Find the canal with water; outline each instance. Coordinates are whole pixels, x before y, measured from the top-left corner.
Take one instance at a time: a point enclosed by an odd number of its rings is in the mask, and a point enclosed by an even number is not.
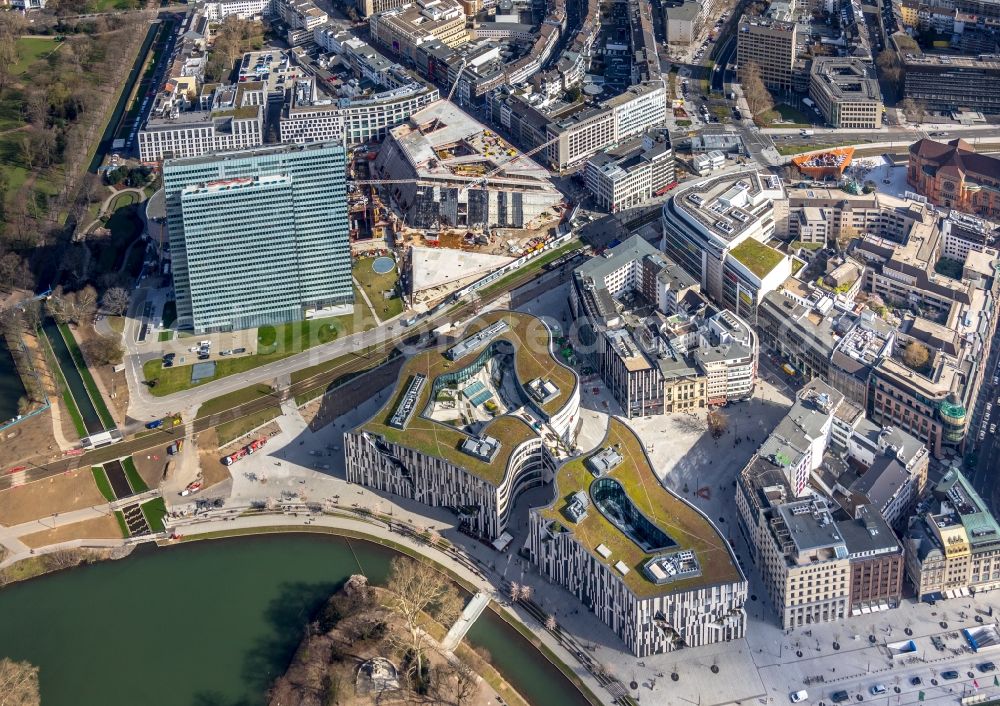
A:
[[[89,396],[81,375],[74,362],[70,351],[56,324],[50,319],[46,319],[43,328],[67,385],[79,410],[87,431],[92,434],[105,430],[104,426]]]
[[[0,589],[0,656],[27,660],[40,667],[42,703],[48,706],[100,704],[107,706],[255,706],[263,703],[266,687],[286,668],[311,614],[353,573],[363,572],[373,582],[384,581],[393,552],[376,544],[328,536],[285,534],[199,542],[168,548],[143,548],[125,560],[94,564]],[[510,626],[487,610],[473,627],[466,641],[489,649],[496,667],[532,704],[582,706],[587,703],[571,683]]]
[[[0,337],[0,425],[12,419],[18,414],[18,401],[25,393],[19,374],[15,368],[14,361],[8,349],[4,340]]]

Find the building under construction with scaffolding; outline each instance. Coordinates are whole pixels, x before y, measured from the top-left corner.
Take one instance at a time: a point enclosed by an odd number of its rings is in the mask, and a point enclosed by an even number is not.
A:
[[[372,179],[386,180],[393,198],[404,215],[406,225],[412,228],[433,230],[441,228],[533,228],[560,217],[563,197],[552,184],[547,170],[450,102],[438,101],[411,116],[407,123],[392,129],[376,160]]]

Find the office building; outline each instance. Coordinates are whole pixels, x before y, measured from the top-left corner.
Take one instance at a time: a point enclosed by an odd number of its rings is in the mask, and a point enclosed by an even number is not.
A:
[[[663,189],[675,183],[674,159],[668,131],[650,131],[642,138],[641,143],[611,152],[600,153],[588,160],[585,169],[585,182],[588,190],[594,196],[598,206],[613,213],[627,209],[642,203]]]
[[[904,74],[904,95],[923,105],[929,110],[948,111],[962,109],[994,114],[1000,112],[1000,59],[994,54],[971,56],[914,53],[905,50],[899,52]]]
[[[639,439],[625,423],[613,417],[600,449],[585,458],[578,457],[558,467],[553,500],[547,507],[531,509],[528,554],[542,575],[577,596],[603,623],[610,627],[636,657],[739,639],[745,635],[748,583],[720,530],[700,510],[661,486]]]
[[[666,94],[663,84],[657,81],[630,86],[625,92],[606,101],[598,107],[585,109],[567,117],[558,119],[546,125],[546,141],[550,143],[544,152],[553,168],[560,169],[579,163],[597,153],[614,147],[627,139],[641,134],[652,128],[663,125],[666,119]]]
[[[264,143],[264,115],[266,108],[265,84],[258,82],[247,82],[233,86],[207,85],[203,91],[207,98],[205,107],[186,111],[180,101],[187,99],[176,93],[160,93],[145,125],[138,133],[140,159],[144,162],[159,162],[165,159],[197,157],[213,152],[248,149]]]
[[[902,600],[905,565],[903,546],[889,525],[873,507],[865,505],[858,508],[857,516],[836,522],[837,529],[844,540],[848,554],[850,571],[848,600],[849,614],[853,616],[873,613],[898,608]]]
[[[835,128],[854,129],[878,129],[882,126],[883,103],[880,89],[873,66],[856,58],[816,57],[811,64],[809,95],[819,108],[828,124]]]
[[[357,0],[356,5],[358,12],[361,17],[368,17],[374,14],[381,13],[390,10],[400,8],[407,4],[408,0]]]
[[[793,88],[793,75],[796,56],[798,26],[786,12],[773,15],[753,17],[744,15],[738,24],[737,37],[736,64],[742,69],[753,63],[760,69],[761,79],[768,88],[775,91],[790,92]]]
[[[275,0],[210,0],[204,3],[205,18],[210,21],[220,21],[229,16],[235,16],[243,20],[273,15],[275,10]]]
[[[911,519],[905,540],[907,577],[912,584],[917,600],[939,600],[989,591],[1000,587],[1000,527],[985,503],[962,473],[953,467],[934,488],[919,514]]]
[[[307,146],[279,146],[166,161],[163,168],[167,224],[179,326],[199,332],[238,329],[297,320],[330,312],[349,313],[353,295],[347,227],[345,150],[340,146],[316,144]]]
[[[555,358],[551,331],[540,319],[516,312],[490,312],[469,323],[457,344],[424,351],[407,359],[390,400],[371,420],[345,433],[346,472],[348,481],[438,507],[453,508],[464,530],[491,541],[501,537],[507,525],[511,509],[522,491],[551,482],[555,468],[572,446],[578,421],[580,391],[576,373]]]
[[[934,204],[990,218],[1000,217],[1000,159],[990,155],[977,153],[967,141],[960,139],[952,140],[946,144],[927,139],[922,139],[910,146],[907,183]]]
[[[662,208],[663,249],[669,258],[678,264],[700,284],[702,290],[718,305],[726,308],[752,323],[756,320],[756,310],[762,296],[773,290],[791,275],[791,258],[765,243],[775,231],[774,200],[784,200],[784,190],[778,177],[753,170],[728,172],[692,183],[679,189]]]
[[[434,38],[446,46],[454,47],[468,42],[471,37],[466,28],[466,16],[462,5],[456,0],[417,0],[369,17],[369,27],[372,38],[396,54],[414,61],[418,60],[417,47]]]
[[[592,351],[591,360],[627,417],[687,411],[749,398],[754,390],[757,368],[757,337],[749,325],[730,311],[719,311],[700,295],[700,286],[690,275],[637,235],[576,268],[570,302],[583,344]]]

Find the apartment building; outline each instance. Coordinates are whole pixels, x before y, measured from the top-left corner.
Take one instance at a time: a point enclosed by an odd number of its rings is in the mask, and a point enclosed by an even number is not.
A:
[[[550,482],[567,449],[572,447],[579,414],[579,385],[575,372],[560,362],[554,353],[552,333],[542,320],[522,313],[497,311],[471,321],[455,344],[422,352],[408,359],[399,375],[397,386],[385,406],[370,420],[343,435],[348,481],[431,505],[455,509],[462,529],[492,542],[503,534],[512,508],[521,492]]]
[[[952,140],[946,144],[923,138],[910,146],[907,183],[934,204],[990,218],[1000,217],[1000,159],[989,155],[977,153],[969,143],[961,139]]]
[[[750,326],[730,311],[718,311],[701,295],[698,282],[642,238],[635,236],[575,269],[570,304],[586,351],[627,417],[680,412],[749,398],[753,392],[757,369],[757,338]]]
[[[531,509],[528,555],[541,574],[572,593],[605,624],[610,627],[637,657],[738,639],[745,635],[748,584],[727,541],[708,517],[685,500],[665,489],[658,481],[640,440],[625,423],[613,417],[599,450],[585,458],[579,457],[561,465],[555,473],[554,500],[546,507]]]
[[[571,116],[552,122],[546,126],[548,146],[545,151],[550,164],[560,170],[580,162],[599,152],[609,149],[630,138],[643,133],[652,128],[663,125],[666,119],[666,94],[663,84],[657,81],[632,86],[623,93],[606,101],[596,108],[587,108]]]
[[[953,467],[933,489],[929,498],[921,504],[920,513],[911,519],[905,539],[907,579],[913,584],[917,600],[939,600],[988,591],[1000,587],[1000,527],[985,503],[962,473]]]
[[[662,248],[669,258],[678,264],[700,283],[701,289],[717,304],[754,323],[759,301],[766,293],[775,289],[792,274],[791,258],[766,244],[775,231],[774,200],[784,200],[784,191],[779,177],[752,170],[736,170],[691,183],[681,189],[663,206],[661,222],[663,230]]]
[[[305,319],[323,310],[350,313],[353,298],[346,207],[346,158],[343,146],[318,144],[306,146],[277,146],[242,152],[226,152],[192,158],[165,160],[163,167],[167,227],[179,326],[199,332],[248,328]]]
[[[417,48],[423,43],[434,38],[450,48],[469,42],[470,34],[466,27],[466,16],[462,5],[456,0],[417,0],[405,4],[400,7],[372,15],[369,19],[369,28],[372,38],[398,55],[417,61]]]
[[[884,105],[874,68],[871,64],[852,57],[815,57],[811,65],[809,94],[822,113],[827,123],[835,128],[856,129],[877,129],[881,128]]]
[[[646,134],[638,145],[628,145],[626,149],[600,153],[588,160],[585,169],[585,184],[599,206],[613,213],[627,209],[646,201],[659,191],[675,183],[674,159],[668,131],[658,130]]]
[[[248,149],[264,143],[264,119],[266,102],[265,85],[259,82],[247,82],[233,86],[208,86],[208,105],[205,109],[182,110],[182,105],[164,94],[160,95],[145,125],[138,133],[140,159],[144,162],[159,162],[165,159],[196,157],[213,152]]]
[[[787,13],[777,13],[773,15],[753,17],[744,15],[738,24],[737,37],[736,64],[742,68],[752,63],[759,67],[762,80],[767,87],[772,90],[789,92],[793,89],[793,76],[796,57],[798,26]]]
[[[952,209],[940,222],[941,236],[941,256],[965,263],[970,253],[976,252],[987,256],[993,260],[1000,258],[998,247],[1000,243],[1000,227],[989,221]]]

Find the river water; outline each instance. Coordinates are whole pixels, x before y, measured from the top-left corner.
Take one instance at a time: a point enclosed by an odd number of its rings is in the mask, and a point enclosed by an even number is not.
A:
[[[0,656],[27,660],[40,667],[42,702],[46,706],[101,704],[105,706],[248,706],[262,704],[265,689],[286,668],[310,615],[353,573],[364,572],[373,583],[384,580],[393,551],[367,542],[327,536],[296,534],[207,541],[160,549],[143,548],[125,560],[101,563],[46,576],[0,590]],[[488,648],[498,669],[533,704],[587,704],[577,690],[510,626],[486,611],[467,639]]]

